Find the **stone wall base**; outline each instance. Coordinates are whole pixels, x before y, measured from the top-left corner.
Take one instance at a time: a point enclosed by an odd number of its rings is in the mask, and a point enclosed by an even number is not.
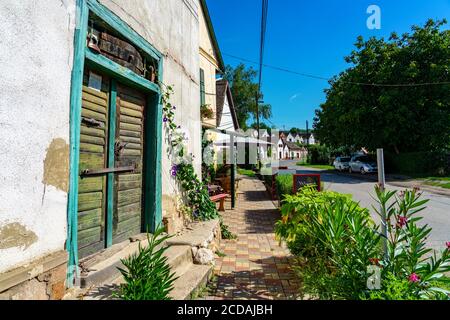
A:
[[[59,300],[63,298],[66,290],[65,284],[67,267],[67,255],[66,251],[62,251],[44,257],[19,268],[5,272],[0,274],[0,300]]]

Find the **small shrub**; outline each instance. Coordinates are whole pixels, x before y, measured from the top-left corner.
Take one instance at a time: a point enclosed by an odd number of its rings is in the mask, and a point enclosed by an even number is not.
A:
[[[428,227],[416,225],[422,218],[416,215],[425,209],[424,204],[428,201],[420,199],[421,195],[418,190],[404,191],[398,194],[394,191],[386,192],[376,188],[380,216],[386,213],[387,229],[387,255],[383,255],[380,244],[383,237],[380,233],[380,227],[375,225],[371,219],[368,210],[361,208],[347,196],[329,192],[320,193],[311,188],[304,188],[296,195],[286,195],[281,211],[282,219],[276,223],[276,233],[279,238],[286,241],[291,252],[297,255],[299,264],[295,271],[303,284],[303,292],[324,299],[448,299],[450,293],[446,289],[450,280],[443,275],[450,271],[450,242],[446,244],[447,248],[438,255],[435,252],[429,257],[432,250],[426,247],[426,238],[432,230]],[[370,275],[367,267],[374,264],[381,268],[381,290],[371,291],[367,289],[367,281]]]
[[[355,299],[365,287],[369,275],[366,267],[370,258],[379,254],[379,239],[373,229],[374,225],[367,209],[362,208],[348,196],[329,191],[318,192],[312,187],[305,187],[296,195],[286,195],[281,211],[282,219],[276,225],[276,232],[279,237],[286,241],[290,251],[301,258],[302,264],[296,271],[302,282],[305,292],[323,299]]]
[[[277,175],[276,178],[276,188],[278,196],[278,198],[282,200],[283,199],[285,195],[291,195],[293,190],[293,176],[291,175]]]
[[[233,240],[237,238],[237,236],[230,231],[228,226],[223,223],[223,221],[220,222],[221,231],[221,235],[223,239],[228,240]]]
[[[383,191],[377,187],[375,188],[380,210],[376,211],[382,216],[384,211],[386,216],[388,237],[387,242],[387,257],[381,263],[382,267],[382,279],[389,273],[400,279],[407,279],[414,284],[415,289],[414,294],[416,299],[439,299],[446,295],[450,295],[450,291],[444,289],[445,285],[437,286],[431,284],[448,283],[450,280],[443,275],[450,271],[450,243],[446,243],[447,247],[439,255],[434,251],[426,246],[426,239],[432,230],[428,225],[418,226],[418,224],[423,218],[417,214],[426,209],[425,204],[429,201],[421,199],[422,194],[418,189],[402,191],[399,193],[395,191]]]
[[[312,164],[319,164],[330,165],[331,163],[330,159],[331,157],[331,153],[330,149],[326,146],[322,145],[310,145],[307,147],[308,151],[307,163]]]
[[[173,284],[176,279],[175,273],[171,273],[171,269],[167,262],[167,258],[163,255],[167,248],[163,244],[170,236],[161,236],[164,230],[163,228],[159,228],[152,236],[148,235],[148,246],[144,248],[139,244],[139,252],[121,261],[125,268],[118,268],[126,283],[122,284],[117,292],[115,292],[115,296],[124,300],[170,300],[169,294],[173,289]]]
[[[292,195],[293,193],[293,175],[291,174],[287,174],[285,175],[277,175],[276,180],[276,188],[277,194],[279,199],[282,200],[284,199],[286,195]],[[321,182],[321,190],[324,190],[324,184],[325,183]]]

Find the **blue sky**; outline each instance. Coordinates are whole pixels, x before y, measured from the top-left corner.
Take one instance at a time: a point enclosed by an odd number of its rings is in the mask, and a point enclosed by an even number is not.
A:
[[[395,31],[400,34],[409,30],[412,24],[424,24],[428,18],[441,19],[450,17],[450,0],[296,0],[269,0],[268,22],[266,40],[265,63],[301,72],[329,78],[348,67],[343,58],[350,53],[358,35],[365,37],[378,36],[388,37],[391,32]],[[326,81],[307,78],[270,69],[263,68],[263,85],[264,101],[271,104],[273,109],[272,121],[280,128],[300,127],[304,129],[306,120],[312,123],[314,112],[325,99],[323,91],[328,85]],[[261,11],[261,0],[207,0],[208,5],[225,64],[236,65],[239,61],[226,55],[231,54],[254,61],[259,60],[259,42]],[[369,16],[365,11],[373,3],[381,8],[381,30],[369,30],[366,25],[366,21]]]

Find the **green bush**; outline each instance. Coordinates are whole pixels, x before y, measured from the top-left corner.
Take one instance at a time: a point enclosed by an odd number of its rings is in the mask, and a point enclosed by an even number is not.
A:
[[[125,268],[118,268],[122,275],[125,281],[114,295],[122,300],[170,300],[169,294],[173,289],[173,282],[176,280],[175,273],[171,273],[171,268],[167,262],[167,258],[163,255],[167,248],[163,244],[170,236],[162,236],[164,230],[162,227],[151,236],[148,236],[148,247],[142,247],[140,243],[138,252],[121,261]]]
[[[275,184],[276,182],[276,192],[277,190],[278,199],[283,200],[286,194],[287,195],[292,195],[293,193],[293,175],[291,174],[287,174],[285,175],[278,175],[277,174]],[[321,190],[324,190],[324,184],[325,183],[321,182]]]
[[[374,224],[367,209],[363,209],[349,197],[332,192],[318,192],[308,186],[296,195],[286,195],[281,209],[282,219],[276,223],[276,233],[279,239],[286,241],[288,248],[299,258],[296,272],[302,283],[303,292],[321,299],[447,299],[449,292],[445,290],[445,284],[450,280],[442,275],[450,271],[450,248],[442,251],[439,255],[428,256],[432,249],[426,248],[425,239],[432,230],[426,226],[420,227],[416,223],[422,219],[416,214],[425,209],[424,205],[428,200],[420,200],[421,195],[417,190],[405,191],[399,194],[395,192],[384,192],[377,188],[376,193],[380,209],[379,214],[386,213],[388,224],[387,255],[382,255],[381,244],[383,238],[380,233],[380,227]],[[372,265],[380,266],[381,286],[379,291],[369,291],[366,285],[370,276],[368,267]]]
[[[376,212],[382,217],[385,211],[387,226],[387,256],[380,262],[382,267],[382,280],[390,273],[399,279],[408,279],[412,284],[413,293],[416,299],[440,299],[444,296],[450,296],[450,291],[443,289],[449,284],[449,279],[443,275],[450,271],[450,243],[446,243],[447,247],[438,256],[436,252],[426,246],[426,240],[432,230],[428,225],[419,226],[417,223],[424,219],[417,214],[426,209],[425,204],[429,201],[421,199],[422,193],[416,189],[403,191],[383,191],[379,187],[375,188],[380,210]],[[441,286],[435,286],[440,283],[444,284]]]
[[[290,175],[278,175],[277,174],[275,184],[276,182],[276,189],[278,196],[278,197],[281,201],[283,199],[285,195],[291,195],[293,192],[293,175],[288,174]]]
[[[348,196],[329,191],[317,192],[313,187],[305,187],[295,196],[287,195],[284,200],[281,212],[282,218],[276,225],[276,233],[279,238],[285,240],[291,252],[299,257],[300,267],[295,269],[302,282],[304,292],[322,299],[356,299],[365,287],[369,276],[366,266],[370,258],[379,255],[379,238],[373,229],[374,225],[367,209],[362,208]]]
[[[440,152],[419,152],[398,154],[388,153],[385,154],[385,158],[386,172],[395,173],[418,176],[419,175],[433,175],[442,176],[450,174],[450,156],[447,152],[444,151]]]
[[[330,149],[326,146],[322,145],[310,145],[307,147],[308,151],[307,163],[312,164],[321,164],[330,165],[331,163],[331,153]]]

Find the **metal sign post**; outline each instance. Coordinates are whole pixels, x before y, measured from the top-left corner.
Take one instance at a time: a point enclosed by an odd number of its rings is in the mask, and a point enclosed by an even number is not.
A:
[[[236,193],[235,186],[235,180],[236,162],[235,145],[234,147],[235,141],[235,137],[232,133],[230,136],[230,143],[231,163],[231,174],[230,178],[231,184],[231,208],[235,210],[235,197]]]
[[[383,149],[377,149],[377,153],[378,183],[381,190],[383,193],[385,190],[385,177],[384,162],[384,158]],[[382,221],[381,221],[383,240],[383,247],[385,259],[387,259],[388,255],[387,248],[387,228],[386,213],[384,208],[382,207],[380,212]]]

